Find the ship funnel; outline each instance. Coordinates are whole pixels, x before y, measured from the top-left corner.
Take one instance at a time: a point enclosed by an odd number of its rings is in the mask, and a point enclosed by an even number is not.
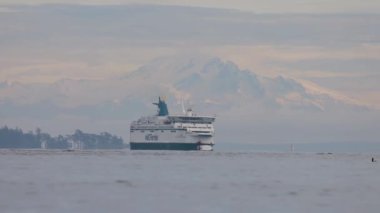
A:
[[[156,115],[161,116],[168,116],[169,114],[168,110],[167,105],[164,100],[164,98],[163,100],[160,96],[159,98],[159,102],[157,103],[153,103],[153,104],[158,106],[158,114]]]

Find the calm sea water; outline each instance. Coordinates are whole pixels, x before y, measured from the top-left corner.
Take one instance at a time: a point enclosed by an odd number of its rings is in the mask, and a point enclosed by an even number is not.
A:
[[[330,153],[380,153],[380,142],[337,142],[315,143],[297,143],[289,144],[291,143],[273,144],[260,144],[238,143],[235,142],[231,143],[218,143],[215,147],[215,151],[238,151],[267,152],[288,152],[292,150],[292,149],[296,152],[300,152],[319,153],[323,152]]]
[[[368,154],[276,153],[244,152],[240,151],[230,152],[225,151],[203,152],[147,151],[77,151],[69,152],[61,150],[50,151],[42,150],[0,150],[0,212],[206,212],[377,212],[380,208],[380,162],[371,162],[372,157],[380,161],[380,155]]]

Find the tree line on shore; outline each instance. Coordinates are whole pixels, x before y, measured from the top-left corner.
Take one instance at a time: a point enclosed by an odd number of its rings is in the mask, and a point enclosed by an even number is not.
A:
[[[124,144],[122,138],[111,134],[107,132],[103,132],[99,134],[95,134],[85,133],[80,130],[76,130],[74,134],[63,136],[64,135],[59,135],[55,137],[43,132],[38,128],[34,131],[24,132],[18,128],[12,129],[5,126],[0,129],[0,148],[19,148],[32,149],[36,148],[53,149],[119,149],[124,148]]]

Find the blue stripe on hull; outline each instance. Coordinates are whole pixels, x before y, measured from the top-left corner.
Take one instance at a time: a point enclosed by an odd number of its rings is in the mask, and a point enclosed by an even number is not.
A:
[[[186,151],[195,150],[199,150],[199,145],[196,143],[154,143],[156,142],[148,143],[135,143],[131,142],[130,145],[130,150],[179,150]]]

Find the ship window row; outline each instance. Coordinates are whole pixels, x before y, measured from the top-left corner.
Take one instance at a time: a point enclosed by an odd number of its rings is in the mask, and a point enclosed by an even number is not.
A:
[[[150,130],[148,131],[151,132],[160,131],[158,130]],[[145,131],[145,130],[140,130],[141,133],[144,133]],[[170,132],[176,132],[176,130],[170,130]],[[132,133],[135,131],[133,130],[129,131]],[[165,130],[160,130],[162,132],[165,132]],[[146,130],[146,132],[147,131],[149,130]],[[166,131],[168,131],[167,129]]]
[[[189,128],[200,129],[207,129],[208,130],[213,128],[211,127],[206,127],[192,126],[179,125],[179,127]]]
[[[209,129],[212,127],[208,126],[195,126],[197,128],[204,129]],[[194,127],[194,126],[188,125],[181,125],[179,126],[188,127]]]
[[[195,125],[196,124],[213,124],[210,122],[204,122],[198,121],[200,122],[194,121],[177,121],[177,123],[191,124]]]

